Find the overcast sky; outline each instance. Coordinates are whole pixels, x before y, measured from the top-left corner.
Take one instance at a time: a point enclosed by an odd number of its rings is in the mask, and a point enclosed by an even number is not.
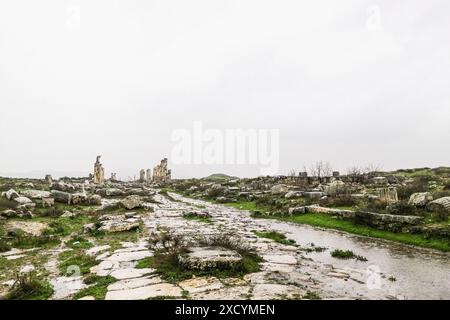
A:
[[[162,157],[168,157],[175,177],[203,176],[217,171],[241,176],[258,175],[258,169],[252,166],[175,165],[170,158],[174,143],[170,140],[174,130],[182,128],[192,130],[194,120],[201,120],[205,128],[280,129],[280,175],[291,169],[299,170],[317,160],[329,161],[335,168],[343,171],[348,167],[373,163],[387,169],[413,167],[450,165],[450,18],[450,2],[445,0],[398,0],[394,1],[334,0],[272,0],[191,0],[120,0],[52,1],[16,0],[0,1],[0,175],[41,175],[45,173],[87,175],[92,169],[96,156],[100,154],[107,173],[116,172],[123,178],[134,175],[142,168],[152,168]]]

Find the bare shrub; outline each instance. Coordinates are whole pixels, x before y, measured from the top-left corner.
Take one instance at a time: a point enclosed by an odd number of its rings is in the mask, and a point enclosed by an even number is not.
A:
[[[172,232],[166,231],[162,231],[157,233],[155,232],[151,233],[149,237],[149,248],[160,253],[165,254],[178,254],[187,251],[186,246],[186,242],[181,235],[177,235]]]

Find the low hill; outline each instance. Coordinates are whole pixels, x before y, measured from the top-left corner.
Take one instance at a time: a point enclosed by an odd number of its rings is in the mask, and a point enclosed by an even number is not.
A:
[[[215,181],[232,180],[235,179],[239,179],[238,177],[230,176],[225,174],[219,173],[215,173],[217,174],[212,174],[209,176],[202,179],[206,180]]]

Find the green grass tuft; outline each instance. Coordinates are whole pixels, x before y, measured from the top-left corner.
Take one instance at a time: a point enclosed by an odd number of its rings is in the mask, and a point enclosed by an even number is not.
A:
[[[259,237],[273,240],[278,243],[286,245],[295,245],[296,243],[295,241],[291,239],[287,239],[285,235],[276,231],[272,231],[262,232],[255,231],[254,233]]]

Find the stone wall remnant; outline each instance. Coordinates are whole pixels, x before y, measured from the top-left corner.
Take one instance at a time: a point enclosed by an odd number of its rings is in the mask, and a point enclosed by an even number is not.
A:
[[[170,180],[171,178],[171,170],[168,169],[168,159],[164,158],[159,165],[157,165],[153,170],[152,182],[166,182]]]
[[[140,176],[139,180],[141,183],[146,182],[146,171],[143,169],[141,169],[139,173],[139,178]]]
[[[49,174],[48,173],[45,177],[45,181],[49,184],[52,184],[53,182],[52,176]]]
[[[389,187],[385,188],[381,188],[377,189],[377,193],[379,198],[381,201],[389,204],[396,203],[400,200],[398,198],[397,189],[394,187]]]
[[[104,173],[104,169],[100,161],[101,156],[97,156],[96,163],[95,161],[94,167],[93,182],[96,184],[103,184],[105,181]]]

